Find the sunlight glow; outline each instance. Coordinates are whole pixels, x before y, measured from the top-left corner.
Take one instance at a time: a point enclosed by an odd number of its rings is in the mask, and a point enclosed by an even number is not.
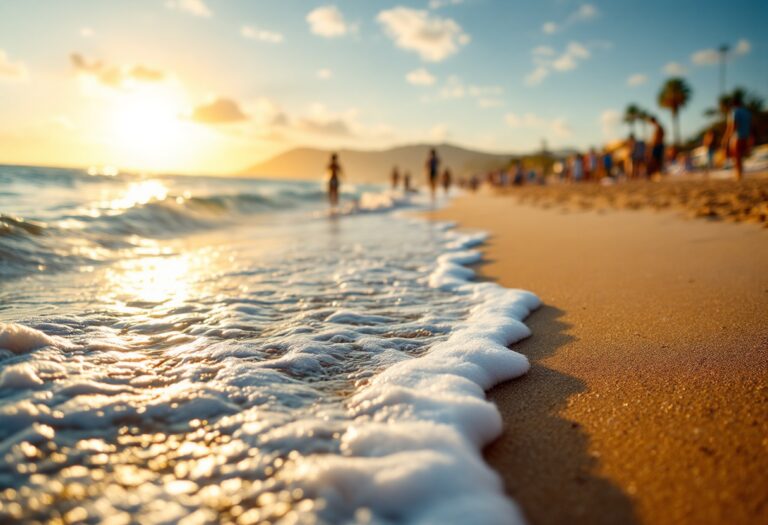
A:
[[[192,137],[191,123],[185,121],[180,118],[181,110],[179,102],[172,93],[166,90],[140,90],[122,94],[117,102],[114,118],[114,137],[116,149],[127,158],[141,159],[142,164],[162,169],[177,163]]]

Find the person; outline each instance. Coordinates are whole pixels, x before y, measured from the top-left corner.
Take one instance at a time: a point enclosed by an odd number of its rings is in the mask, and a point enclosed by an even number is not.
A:
[[[403,180],[404,191],[409,194],[412,190],[411,183],[411,174],[407,169],[404,173]]]
[[[714,168],[714,157],[716,149],[716,144],[714,130],[710,129],[705,132],[702,138],[702,146],[705,150],[706,157],[705,162],[705,175],[709,176],[710,171]]]
[[[452,183],[452,175],[450,169],[446,168],[443,172],[442,179],[442,185],[446,195],[449,191]]]
[[[613,156],[609,149],[606,147],[603,151],[602,161],[602,165],[604,173],[606,178],[613,178]]]
[[[391,175],[391,179],[392,189],[395,190],[398,188],[400,179],[400,174],[397,166],[395,166],[392,171]]]
[[[624,170],[629,179],[633,179],[637,176],[635,158],[635,150],[637,142],[634,133],[630,133],[625,143],[626,157],[624,163]]]
[[[571,156],[570,162],[572,169],[572,173],[573,181],[578,183],[582,181],[584,175],[584,171],[583,156],[578,152]]]
[[[664,138],[665,132],[663,128],[655,117],[652,116],[648,119],[652,127],[651,149],[650,156],[651,154],[648,170],[648,176],[650,177],[656,174],[660,174],[663,172],[665,148],[664,145]]]
[[[327,168],[329,174],[328,183],[328,190],[329,200],[332,207],[338,206],[340,181],[342,170],[336,153],[332,153],[330,162]]]
[[[632,152],[632,169],[634,178],[639,178],[645,175],[646,141],[641,137],[635,142]]]
[[[740,181],[743,177],[743,158],[748,155],[749,149],[749,142],[751,135],[751,113],[743,105],[743,95],[738,91],[734,93],[732,103],[733,107],[728,116],[727,126],[723,139],[723,146],[731,155],[734,161],[735,173],[735,180]]]
[[[440,161],[434,148],[431,148],[425,167],[428,177],[428,181],[430,188],[432,198],[434,199],[436,195],[436,190],[438,182],[439,167]]]

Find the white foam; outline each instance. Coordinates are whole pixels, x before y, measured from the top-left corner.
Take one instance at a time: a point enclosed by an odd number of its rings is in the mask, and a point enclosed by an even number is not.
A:
[[[68,346],[65,340],[55,336],[50,336],[38,330],[23,325],[12,323],[0,323],[0,349],[8,350],[16,354],[21,354],[33,351],[48,346],[52,346],[60,348],[64,348]]]
[[[505,495],[499,478],[482,459],[481,448],[501,433],[502,423],[498,409],[485,398],[484,391],[498,383],[524,374],[530,368],[526,357],[507,346],[531,334],[521,321],[541,303],[536,296],[527,291],[506,289],[496,284],[469,282],[474,272],[461,265],[479,261],[480,252],[462,250],[442,255],[430,277],[431,286],[473,294],[477,305],[447,340],[434,346],[426,355],[394,364],[372,379],[370,385],[353,397],[350,406],[356,416],[355,423],[342,437],[344,456],[312,456],[298,468],[308,476],[307,480],[329,502],[344,500],[346,504],[370,509],[378,516],[391,516],[408,523],[523,523],[522,514]],[[455,238],[450,245],[455,249],[475,244],[484,235],[467,235]]]

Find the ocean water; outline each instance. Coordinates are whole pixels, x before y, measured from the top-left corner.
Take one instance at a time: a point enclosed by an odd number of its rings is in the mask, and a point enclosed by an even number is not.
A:
[[[0,166],[0,409],[0,521],[114,523],[521,523],[518,507],[505,496],[498,476],[482,461],[481,448],[501,432],[501,419],[495,407],[485,400],[484,389],[526,372],[528,360],[505,346],[530,334],[522,320],[540,303],[532,293],[474,281],[467,265],[478,260],[484,234],[457,234],[450,225],[424,221],[401,212],[427,208],[424,198],[345,184],[341,214],[329,215],[320,184],[213,178],[91,174],[78,170]]]

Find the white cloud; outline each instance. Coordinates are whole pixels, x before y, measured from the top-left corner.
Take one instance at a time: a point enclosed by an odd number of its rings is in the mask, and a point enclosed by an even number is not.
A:
[[[429,8],[434,10],[439,9],[446,6],[453,6],[462,4],[465,0],[430,0],[429,4]]]
[[[505,94],[503,87],[496,85],[476,85],[474,84],[466,85],[460,77],[454,75],[449,77],[438,93],[437,98],[443,100],[453,100],[465,98],[476,100],[479,107],[486,108],[499,106],[505,104],[501,97]]]
[[[748,40],[744,39],[740,39],[734,49],[734,53],[737,55],[744,55],[748,54],[751,50],[751,44]]]
[[[704,49],[694,52],[691,56],[691,61],[693,64],[702,66],[707,65],[714,65],[719,63],[721,58],[720,52],[716,49]],[[751,50],[751,45],[749,41],[745,39],[740,39],[732,49],[730,54],[737,56],[742,56],[748,54]]]
[[[241,29],[241,35],[245,38],[275,44],[280,43],[284,41],[284,37],[281,33],[257,28],[252,26],[243,26]]]
[[[694,64],[699,65],[710,65],[717,64],[720,59],[720,54],[717,50],[713,49],[706,49],[695,52],[691,55],[691,60]]]
[[[0,49],[0,80],[20,81],[28,79],[28,71],[26,66],[22,61],[12,62],[4,50]]]
[[[669,62],[662,68],[663,72],[669,75],[676,76],[681,76],[686,74],[687,70],[682,64],[675,62]]]
[[[316,73],[317,78],[321,79],[322,80],[328,80],[332,78],[333,76],[333,71],[327,68],[321,68],[323,69],[319,69]]]
[[[316,8],[307,15],[306,19],[310,26],[311,32],[322,37],[331,38],[340,37],[346,35],[350,29],[341,12],[336,6],[330,5]]]
[[[430,129],[429,134],[430,138],[435,141],[441,142],[446,140],[450,137],[450,132],[448,126],[444,124],[437,124]]]
[[[80,36],[84,38],[90,38],[94,36],[95,32],[92,28],[88,27],[82,27],[79,32]]]
[[[408,83],[419,86],[431,86],[436,82],[436,78],[424,68],[420,68],[410,72],[406,75],[406,79]]]
[[[401,7],[396,7],[392,9],[381,11],[376,18],[384,28],[387,34],[395,43],[400,48],[418,53],[423,60],[435,62],[441,61],[457,52],[470,41],[470,37],[463,30],[460,25],[450,18],[442,18],[430,15],[427,11]]]
[[[603,135],[605,140],[613,140],[619,137],[620,131],[620,127],[622,118],[620,113],[618,111],[611,109],[605,109],[600,116],[600,122]]]
[[[591,53],[586,46],[578,42],[570,42],[562,53],[558,55],[555,50],[547,46],[541,46],[534,48],[532,52],[535,68],[525,78],[525,83],[531,86],[541,83],[553,70],[561,72],[572,70],[578,67],[579,63],[591,57]]]
[[[526,84],[533,86],[533,85],[537,85],[543,81],[549,74],[549,68],[545,66],[541,65],[536,67],[533,71],[526,75],[525,80]]]
[[[626,82],[628,86],[633,87],[639,86],[647,83],[648,79],[647,75],[641,73],[637,73],[629,76]]]
[[[192,15],[200,17],[211,17],[212,13],[203,0],[169,0],[165,3],[168,8],[186,12]]]
[[[562,30],[574,24],[591,20],[597,18],[600,14],[597,8],[592,4],[582,4],[561,23],[552,22],[552,21],[547,22],[542,25],[542,32],[546,34],[553,34]]]
[[[559,29],[559,27],[556,23],[552,22],[547,22],[542,25],[542,32],[546,34],[552,34],[556,33]]]
[[[521,115],[513,113],[507,113],[504,117],[505,121],[509,127],[516,129],[525,129],[542,131],[551,133],[558,137],[567,137],[571,135],[571,130],[565,118],[557,118],[550,120],[539,116],[532,112],[528,112]]]

